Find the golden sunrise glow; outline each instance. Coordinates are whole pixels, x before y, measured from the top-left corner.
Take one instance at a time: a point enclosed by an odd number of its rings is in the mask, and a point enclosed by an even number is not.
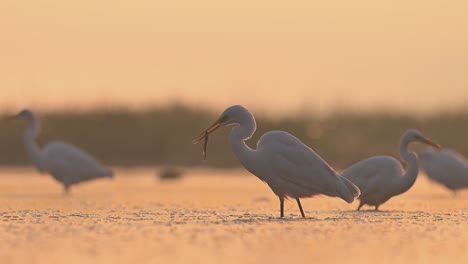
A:
[[[306,108],[317,111],[348,107],[360,110],[368,110],[382,107],[407,111],[427,112],[462,106],[468,96],[468,1],[315,1],[152,1],[148,0],[120,1],[3,0],[0,7],[0,109],[29,106],[50,108],[74,105],[85,107],[116,105],[139,107],[176,101],[191,104],[221,108],[234,103],[275,112],[292,112]]]

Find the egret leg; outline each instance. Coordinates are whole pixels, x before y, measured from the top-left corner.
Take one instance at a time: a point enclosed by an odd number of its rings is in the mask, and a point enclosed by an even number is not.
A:
[[[284,216],[284,198],[280,198],[280,217],[283,218]]]
[[[305,215],[301,204],[299,198],[296,198],[297,203],[299,207],[302,217],[305,218]]]
[[[357,211],[360,211],[360,208],[364,205],[361,201],[357,209]]]
[[[64,185],[64,193],[65,195],[69,195],[70,191],[70,186],[68,185]]]

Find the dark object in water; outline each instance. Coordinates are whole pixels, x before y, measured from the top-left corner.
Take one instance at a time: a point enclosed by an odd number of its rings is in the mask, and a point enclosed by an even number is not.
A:
[[[163,166],[159,172],[159,178],[162,180],[171,180],[180,179],[183,173],[182,171],[177,168],[173,166],[165,166],[164,168]]]

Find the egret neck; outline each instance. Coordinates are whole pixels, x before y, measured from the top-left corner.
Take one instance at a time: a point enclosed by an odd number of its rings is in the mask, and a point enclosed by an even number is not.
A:
[[[418,163],[417,156],[413,153],[408,151],[408,146],[411,141],[411,139],[407,137],[403,137],[400,142],[400,147],[399,151],[402,158],[407,164],[406,172],[403,177],[399,178],[399,187],[396,194],[400,194],[405,192],[412,187],[416,180],[418,173]]]
[[[257,159],[256,151],[252,149],[246,145],[245,141],[251,138],[255,132],[256,128],[256,123],[254,117],[248,112],[241,116],[243,117],[239,120],[239,124],[233,127],[229,135],[229,140],[234,153],[243,166],[252,173],[256,174],[254,170],[255,166],[253,165]]]
[[[37,168],[42,172],[46,171],[41,153],[41,150],[35,140],[39,133],[40,129],[39,122],[34,114],[31,114],[28,118],[29,125],[25,130],[23,136],[23,140],[24,144],[28,157],[32,160],[34,164],[37,164]]]

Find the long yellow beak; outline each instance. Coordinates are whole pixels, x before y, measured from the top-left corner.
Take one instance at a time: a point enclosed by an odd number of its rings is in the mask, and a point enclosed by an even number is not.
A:
[[[425,137],[420,137],[420,140],[424,143],[429,145],[437,149],[441,149],[442,148],[440,144],[436,143],[430,139]]]
[[[210,134],[220,127],[221,121],[222,120],[218,119],[211,125],[206,129],[200,133],[197,137],[193,139],[192,143],[195,144],[196,144]]]

